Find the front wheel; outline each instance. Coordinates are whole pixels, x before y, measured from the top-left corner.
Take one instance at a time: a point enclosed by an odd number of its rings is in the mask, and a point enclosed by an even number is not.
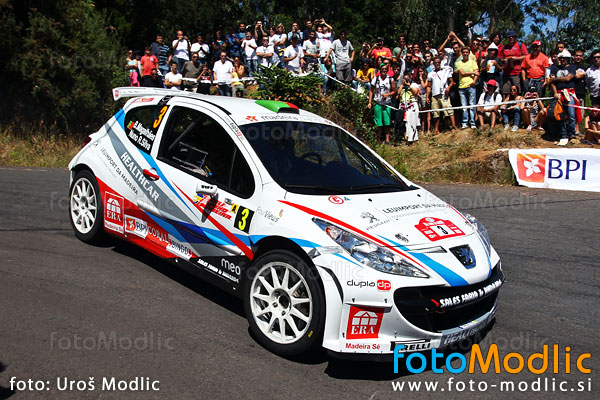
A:
[[[71,224],[77,237],[81,240],[88,243],[92,243],[100,241],[104,235],[103,226],[103,211],[102,202],[98,185],[94,176],[90,171],[82,170],[76,174],[69,192],[69,212]]]
[[[290,251],[277,250],[266,253],[258,258],[250,270],[244,286],[244,306],[250,329],[260,343],[274,353],[285,356],[296,355],[306,351],[322,339],[325,316],[325,302],[317,272],[298,256]]]

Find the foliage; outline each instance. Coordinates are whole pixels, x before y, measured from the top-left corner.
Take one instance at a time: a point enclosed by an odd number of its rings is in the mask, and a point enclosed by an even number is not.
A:
[[[530,15],[534,22],[532,31],[545,39],[553,48],[558,40],[565,41],[570,49],[584,49],[589,54],[594,49],[600,48],[600,31],[598,27],[598,17],[600,13],[600,2],[584,0],[539,0],[525,6],[524,10]]]
[[[301,108],[313,108],[322,102],[319,87],[322,81],[320,75],[316,74],[311,74],[304,76],[296,76],[280,68],[267,68],[259,65],[260,74],[257,78],[257,82],[260,87],[251,95],[257,99],[278,100],[290,102]]]
[[[58,127],[76,131],[85,130],[90,124],[95,125],[102,121],[113,104],[109,93],[114,84],[124,84],[124,71],[119,65],[123,53],[117,37],[105,28],[103,17],[89,1],[78,0],[74,1],[40,2],[36,7],[29,8],[21,24],[13,24],[12,29],[16,30],[19,38],[6,45],[13,47],[6,62],[8,74],[1,78],[3,87],[7,88],[3,102],[10,105],[3,112],[44,121],[49,124],[56,123]],[[4,2],[2,10],[4,15],[10,15],[16,20],[18,8]]]

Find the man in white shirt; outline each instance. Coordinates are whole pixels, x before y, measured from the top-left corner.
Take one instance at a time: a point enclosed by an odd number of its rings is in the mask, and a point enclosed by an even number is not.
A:
[[[476,110],[480,124],[483,128],[485,120],[490,120],[490,135],[492,134],[497,120],[500,116],[498,103],[502,102],[502,95],[496,91],[498,84],[494,79],[491,79],[487,82],[486,91],[482,93],[477,104],[479,106]]]
[[[269,38],[265,35],[262,40],[262,46],[260,46],[256,49],[256,53],[258,60],[258,64],[267,68],[271,67],[272,63],[272,59],[274,51],[274,49],[269,43]],[[257,70],[258,72],[258,67]]]
[[[185,62],[190,61],[190,54],[191,46],[189,41],[185,35],[184,37],[183,31],[179,30],[177,33],[177,39],[172,42],[173,54],[173,60],[177,62],[178,71],[181,71]]]
[[[198,61],[202,64],[206,63],[210,55],[210,49],[208,44],[204,43],[204,37],[200,32],[197,36],[197,42],[191,45],[191,53],[198,53]]]
[[[257,56],[256,52],[257,46],[255,39],[252,37],[252,33],[248,30],[245,34],[245,39],[242,40],[241,45],[245,54],[246,64],[250,76],[254,76],[257,71]]]
[[[227,55],[226,51],[221,51],[219,60],[215,62],[213,69],[213,81],[216,82],[219,90],[219,94],[223,96],[227,96],[231,97],[232,95],[231,81],[233,72],[233,64],[227,59]]]
[[[171,71],[166,74],[164,84],[166,88],[174,90],[181,90],[182,76],[178,71],[178,67],[177,62],[171,60]]]
[[[271,38],[274,51],[279,58],[278,67],[284,68],[284,62],[283,60],[284,56],[284,52],[286,48],[287,36],[284,32],[284,25],[280,23],[276,29],[276,34]]]
[[[301,72],[301,67],[305,64],[304,57],[304,53],[302,48],[299,44],[299,37],[297,34],[293,34],[291,40],[291,44],[285,49],[284,54],[284,60],[286,64],[286,70],[296,74]]]
[[[442,60],[440,56],[436,56],[433,60],[434,70],[428,73],[427,79],[429,83],[427,90],[426,102],[431,103],[431,109],[434,110],[452,107],[449,96],[451,89],[455,84],[452,77],[453,73],[453,69],[448,66],[442,67]],[[454,130],[456,126],[453,110],[444,110],[440,116],[440,111],[433,111],[433,117],[435,120],[434,134],[439,134],[439,125],[442,118],[449,116]]]

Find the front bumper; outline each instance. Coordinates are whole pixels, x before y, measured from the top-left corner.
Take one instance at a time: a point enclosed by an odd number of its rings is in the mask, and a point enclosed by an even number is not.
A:
[[[471,337],[486,328],[495,317],[499,289],[505,280],[499,261],[486,280],[476,284],[459,287],[427,287],[399,288],[394,291],[392,304],[381,307],[347,303],[343,304],[342,319],[338,340],[324,342],[324,346],[334,355],[338,353],[391,355],[397,345],[403,345],[403,352],[426,351],[435,348],[441,348]]]

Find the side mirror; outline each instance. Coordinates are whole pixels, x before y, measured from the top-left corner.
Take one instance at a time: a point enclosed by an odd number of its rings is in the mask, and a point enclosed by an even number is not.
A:
[[[204,183],[198,183],[196,189],[196,193],[199,194],[213,196],[217,193],[217,186]]]

